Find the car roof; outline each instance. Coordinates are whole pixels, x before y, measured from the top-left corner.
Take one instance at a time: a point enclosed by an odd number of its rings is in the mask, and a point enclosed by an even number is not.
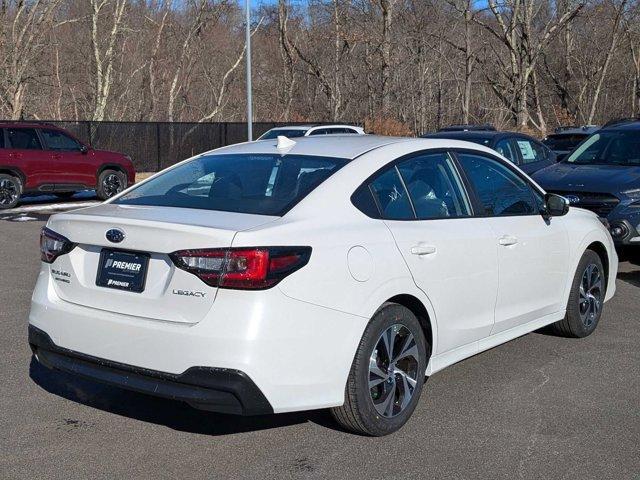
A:
[[[274,127],[268,131],[291,130],[296,130],[305,131],[314,129],[329,128],[360,128],[354,125],[342,124],[325,124],[319,125],[313,124],[315,125],[297,125]]]
[[[43,122],[38,122],[4,121],[0,121],[0,128],[12,128],[10,127],[19,128],[23,128],[27,127],[32,128],[48,128],[59,129],[61,128],[51,123]]]
[[[293,125],[289,126],[272,127],[269,131],[280,130],[298,130],[305,131],[315,127],[315,125]]]
[[[300,137],[291,140],[292,147],[277,149],[278,142],[276,139],[262,140],[237,144],[206,152],[202,155],[219,154],[266,154],[318,156],[340,158],[352,160],[361,155],[370,151],[387,145],[411,142],[416,142],[416,150],[438,148],[465,148],[496,153],[486,147],[468,142],[445,139],[434,139],[369,135],[353,135],[346,134],[340,135]]]
[[[633,122],[617,124],[603,127],[600,131],[635,131],[640,130],[640,121],[631,121]]]
[[[548,137],[560,137],[564,135],[572,135],[581,134],[586,136],[591,134],[600,129],[600,126],[585,126],[581,127],[562,127],[549,134]]]
[[[506,132],[491,130],[477,130],[463,131],[455,130],[453,131],[443,131],[421,135],[421,138],[434,138],[453,139],[476,138],[492,138],[506,134],[510,134],[512,132]]]

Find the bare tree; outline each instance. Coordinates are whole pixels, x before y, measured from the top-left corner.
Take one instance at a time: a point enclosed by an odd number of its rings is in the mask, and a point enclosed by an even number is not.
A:
[[[121,53],[116,50],[118,40],[120,39],[125,10],[128,4],[127,0],[90,0],[91,10],[91,44],[96,72],[95,77],[95,105],[92,117],[93,120],[103,120],[104,118],[113,83],[113,72],[117,54]],[[112,10],[107,24],[103,30],[100,25],[102,15],[112,5]]]
[[[531,77],[545,48],[559,31],[575,18],[585,5],[587,0],[579,0],[568,10],[555,15],[547,3],[523,0],[506,0],[498,4],[496,0],[488,0],[488,7],[496,23],[489,22],[485,16],[477,14],[472,18],[507,48],[507,61],[504,60],[501,54],[496,55],[501,72],[507,81],[508,94],[497,92],[512,112],[518,128],[526,128],[529,119],[528,96]],[[540,29],[535,27],[542,23],[538,17],[544,13],[548,15]],[[499,83],[494,78],[495,85]],[[548,7],[543,10],[543,5]]]
[[[31,82],[47,74],[37,71],[38,63],[43,54],[43,49],[49,35],[54,27],[53,22],[55,12],[60,5],[60,0],[35,0],[31,2],[16,0],[3,0],[0,6],[0,60],[2,67],[0,74],[0,96],[11,119],[18,119],[23,116],[28,88]]]

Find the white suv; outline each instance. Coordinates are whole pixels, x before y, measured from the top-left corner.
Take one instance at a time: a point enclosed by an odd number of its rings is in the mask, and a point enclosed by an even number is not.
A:
[[[462,141],[354,136],[343,136],[339,142],[323,137],[244,143],[200,155],[159,173],[101,205],[52,216],[41,236],[42,269],[35,288],[29,320],[29,341],[37,359],[46,366],[141,392],[185,401],[198,408],[240,414],[265,414],[331,407],[336,420],[352,431],[384,436],[403,426],[415,408],[426,377],[456,362],[549,324],[561,335],[584,337],[595,330],[605,302],[613,296],[618,262],[610,235],[593,212],[571,208],[561,196],[546,194],[515,166],[488,148]]]
[[[288,138],[294,138],[306,136],[329,135],[342,135],[346,134],[363,135],[365,134],[364,130],[360,127],[349,125],[318,125],[316,126],[302,125],[294,126],[277,127],[269,130],[257,139],[260,140],[266,140],[275,139],[279,136],[284,136]]]

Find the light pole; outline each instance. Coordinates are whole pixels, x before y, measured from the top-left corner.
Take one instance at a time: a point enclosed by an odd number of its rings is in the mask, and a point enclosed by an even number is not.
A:
[[[248,141],[253,141],[252,126],[252,91],[251,58],[251,34],[250,30],[251,26],[250,21],[250,0],[245,0],[246,18],[246,82],[247,104],[247,133]]]

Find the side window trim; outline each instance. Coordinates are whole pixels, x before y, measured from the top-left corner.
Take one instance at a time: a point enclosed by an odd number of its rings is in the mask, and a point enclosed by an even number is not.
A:
[[[518,171],[514,167],[510,162],[505,162],[491,153],[477,150],[463,149],[457,148],[451,150],[456,162],[464,173],[465,181],[469,182],[468,188],[473,192],[473,197],[478,206],[478,213],[471,216],[483,218],[502,218],[525,216],[534,216],[541,215],[540,211],[530,214],[498,215],[492,215],[488,214],[482,203],[475,188],[468,178],[466,172],[462,166],[457,156],[458,153],[465,153],[484,157],[499,163],[504,166],[512,173],[522,180],[528,187],[533,202],[537,207],[540,203],[536,197],[535,192],[544,197],[544,192],[541,191],[531,183],[529,179],[524,176]]]
[[[398,163],[395,163],[393,167],[395,170],[396,174],[399,178],[402,185],[404,191],[411,207],[413,214],[413,220],[418,220],[418,216],[412,199],[408,189],[405,181],[398,167]]]
[[[377,170],[363,181],[351,194],[350,199],[353,205],[359,210],[370,218],[378,220],[385,220],[382,209],[374,192],[371,188],[371,184],[378,176],[391,169],[395,168],[410,202],[414,215],[414,219],[396,219],[392,221],[428,221],[451,220],[462,220],[477,217],[482,217],[487,215],[480,215],[479,212],[484,212],[484,208],[480,202],[474,189],[464,170],[455,155],[455,150],[465,151],[470,153],[479,152],[475,150],[440,148],[434,148],[432,149],[426,149],[409,153],[393,160]],[[462,183],[463,192],[469,201],[469,215],[467,216],[437,218],[420,220],[417,217],[413,203],[407,189],[403,178],[397,167],[401,163],[417,156],[433,154],[437,154],[442,153],[447,154],[456,173],[459,177]],[[353,201],[355,194],[362,188],[366,188],[369,192],[373,199],[378,211],[378,217],[372,217],[357,207]]]

